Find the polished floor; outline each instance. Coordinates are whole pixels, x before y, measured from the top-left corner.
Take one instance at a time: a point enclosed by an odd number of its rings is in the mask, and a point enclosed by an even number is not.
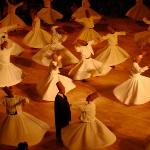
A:
[[[145,30],[148,27],[143,23],[136,23],[133,21],[126,18],[122,19],[114,18],[104,18],[100,23],[95,26],[95,29],[102,35],[108,34],[107,27],[108,25],[112,26],[116,31],[126,31],[128,35],[124,36],[120,36],[119,41],[119,45],[125,49],[130,55],[130,59],[123,63],[115,67],[108,75],[101,77],[97,77],[89,79],[85,82],[79,81],[75,81],[77,88],[73,90],[67,94],[70,103],[77,101],[84,100],[87,95],[93,91],[97,90],[102,95],[96,99],[97,113],[97,118],[103,122],[109,129],[115,133],[117,137],[117,141],[113,145],[101,150],[144,150],[150,142],[150,103],[138,106],[127,106],[120,103],[117,100],[113,95],[112,91],[116,85],[120,84],[124,80],[128,79],[131,67],[133,57],[143,51],[147,51],[148,53],[140,65],[150,64],[150,56],[149,52],[150,46],[146,46],[141,50],[139,46],[134,42],[134,33]],[[43,140],[39,144],[35,146],[29,147],[29,150],[65,150],[66,148],[57,144],[55,138],[54,114],[53,111],[53,102],[48,102],[42,101],[36,92],[35,88],[37,83],[44,75],[47,71],[47,67],[42,66],[35,63],[31,60],[32,55],[39,51],[36,49],[31,49],[22,44],[22,39],[27,32],[28,31],[17,31],[10,34],[10,38],[19,43],[26,49],[20,56],[12,58],[12,62],[24,70],[24,78],[23,82],[19,84],[14,87],[14,93],[30,97],[30,103],[24,107],[24,111],[28,112],[42,120],[46,122],[50,125],[50,132],[46,134]],[[73,42],[75,38],[79,33],[82,28],[82,26],[72,22],[67,22],[63,23],[61,22],[57,24],[62,26],[68,32],[69,38],[64,44],[67,48],[71,50],[76,56],[80,56],[74,51]],[[98,55],[102,48],[107,44],[104,42],[99,44],[94,47],[95,55]],[[13,150],[16,148],[7,146],[0,145],[0,150]],[[72,121],[76,121],[78,118],[78,113],[72,110]],[[66,66],[62,71],[65,75],[72,66]],[[2,117],[4,113],[4,109],[2,105],[0,107],[0,117]],[[148,71],[143,74],[150,77],[150,71]],[[0,91],[0,97],[4,96],[4,92]],[[50,28],[44,27],[48,29]]]

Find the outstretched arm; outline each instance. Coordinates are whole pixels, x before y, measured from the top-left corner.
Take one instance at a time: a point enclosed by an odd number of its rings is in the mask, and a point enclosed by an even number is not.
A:
[[[83,18],[79,19],[75,19],[75,21],[83,24]]]
[[[62,38],[62,42],[65,42],[67,40],[68,36],[66,35],[65,34]]]
[[[23,104],[29,103],[29,99],[26,97],[21,96],[19,102],[14,105],[16,106],[21,104],[25,105]]]
[[[148,20],[145,16],[143,19],[144,23],[148,24],[149,26],[150,24],[150,20]]]
[[[134,63],[133,65],[136,70],[141,73],[142,73],[149,69],[149,67],[147,66],[141,67],[137,64],[139,63]]]
[[[80,47],[76,46],[75,47],[76,52],[81,52],[81,51]]]
[[[22,4],[23,6],[23,2],[18,3],[20,4],[15,5],[15,8],[17,8],[21,6]]]

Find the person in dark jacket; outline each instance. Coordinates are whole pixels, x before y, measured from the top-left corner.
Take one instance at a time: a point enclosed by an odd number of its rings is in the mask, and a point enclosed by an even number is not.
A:
[[[62,143],[61,134],[61,129],[66,126],[69,125],[69,121],[71,121],[71,115],[70,106],[66,96],[65,95],[65,88],[61,82],[60,81],[56,84],[57,86],[59,91],[55,98],[54,106],[55,120],[56,133],[56,137],[59,143],[64,144]]]

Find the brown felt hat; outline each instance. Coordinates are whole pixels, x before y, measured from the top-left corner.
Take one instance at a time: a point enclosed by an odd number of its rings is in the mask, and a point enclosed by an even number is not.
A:
[[[57,88],[60,89],[65,89],[65,88],[61,81],[58,81],[56,84]]]

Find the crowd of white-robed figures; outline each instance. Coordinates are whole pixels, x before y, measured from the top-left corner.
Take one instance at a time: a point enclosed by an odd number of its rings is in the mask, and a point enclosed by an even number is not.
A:
[[[75,56],[72,52],[62,44],[69,38],[66,32],[64,32],[60,26],[52,26],[50,33],[42,29],[40,24],[40,20],[48,20],[47,24],[52,24],[63,16],[57,12],[51,13],[51,8],[50,4],[45,4],[49,1],[44,1],[44,5],[48,5],[43,8],[37,13],[33,13],[33,19],[32,28],[23,39],[24,44],[32,48],[36,48],[40,49],[32,58],[32,60],[44,66],[48,66],[48,70],[45,76],[37,85],[37,90],[42,99],[48,101],[54,101],[58,91],[56,84],[60,80],[65,87],[66,93],[77,87],[73,81],[74,80],[82,80],[97,76],[103,76],[109,73],[113,67],[127,60],[129,56],[125,49],[121,48],[118,44],[118,37],[122,35],[126,36],[126,32],[117,32],[111,29],[109,34],[103,36],[94,30],[94,24],[101,19],[101,15],[100,15],[90,8],[90,3],[83,0],[81,7],[74,12],[73,17],[75,21],[83,25],[83,28],[80,33],[76,38],[74,42],[75,48],[81,55],[80,59]],[[42,121],[22,111],[21,104],[28,102],[27,98],[20,96],[9,96],[5,90],[7,94],[4,98],[3,103],[6,108],[6,115],[1,124],[0,144],[3,144],[16,146],[19,142],[26,141],[31,145],[37,144],[42,138],[45,132],[49,130],[48,125]],[[24,4],[13,5],[8,1],[8,14],[5,18],[1,20],[0,37],[0,82],[0,87],[10,87],[19,83],[22,81],[22,70],[10,62],[10,55],[20,55],[25,49],[9,38],[6,32],[17,30],[26,26],[22,19],[19,18],[15,13],[16,8]],[[92,140],[88,138],[86,142],[87,146],[97,146],[95,149],[107,146],[113,143],[115,140],[114,134],[109,131],[109,129],[95,118],[95,104],[92,102],[88,103],[85,101],[84,105],[79,106],[81,113],[80,122],[76,124],[72,125],[65,129],[66,136],[64,134],[64,142],[66,146],[70,145],[69,149],[74,149],[76,144],[80,145],[78,149],[83,149],[82,139],[92,137]],[[148,90],[150,78],[140,75],[144,72],[149,69],[149,65],[141,68],[139,64],[144,57],[145,53],[143,53],[134,58],[130,76],[128,80],[123,82],[115,88],[113,92],[117,99],[124,104],[130,105],[131,104],[144,104],[150,100],[150,95]],[[136,5],[128,11],[128,16],[136,14],[133,19],[138,20],[137,14],[140,14],[144,22],[149,25],[150,22],[147,18],[149,13],[148,8],[143,4],[141,0],[137,0]],[[135,41],[139,43],[142,47],[150,42],[150,32],[149,28],[145,31],[135,34]],[[94,54],[93,45],[106,40],[108,41],[107,47],[95,58],[93,58]],[[68,73],[68,76],[62,75],[59,69],[71,64],[75,64]],[[76,131],[68,136],[67,134],[72,128]],[[71,145],[69,140],[74,136],[74,141]],[[141,14],[136,12],[138,7],[140,11],[143,13]],[[92,145],[95,140],[97,144]],[[82,126],[83,121],[86,125]],[[88,130],[90,126],[92,130]],[[88,144],[88,140],[92,141]],[[50,14],[48,16],[43,14]]]

